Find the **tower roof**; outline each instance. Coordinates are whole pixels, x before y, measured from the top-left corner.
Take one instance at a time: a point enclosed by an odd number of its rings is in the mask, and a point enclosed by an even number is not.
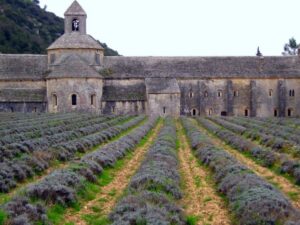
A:
[[[103,48],[94,38],[89,35],[83,34],[81,34],[77,32],[71,32],[73,33],[63,35],[59,38],[52,44],[49,46],[48,50],[59,49],[94,49],[103,50]]]
[[[85,16],[87,15],[83,8],[82,7],[77,1],[78,0],[75,0],[67,10],[64,15],[66,16],[79,15]]]

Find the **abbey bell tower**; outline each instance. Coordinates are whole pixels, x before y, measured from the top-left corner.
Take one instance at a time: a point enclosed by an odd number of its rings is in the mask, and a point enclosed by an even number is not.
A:
[[[81,34],[86,34],[86,23],[87,15],[86,13],[77,1],[74,1],[70,7],[67,10],[64,15],[65,17],[65,33],[68,34],[72,32],[78,32]]]

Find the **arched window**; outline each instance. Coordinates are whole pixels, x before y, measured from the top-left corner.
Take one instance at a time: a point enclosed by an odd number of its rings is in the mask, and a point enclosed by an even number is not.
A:
[[[192,116],[196,116],[197,114],[197,109],[192,109]]]
[[[218,93],[218,97],[222,97],[223,94],[221,90],[219,90]]]
[[[289,96],[292,97],[296,96],[295,95],[295,91],[294,90],[290,90],[289,92]]]
[[[189,97],[192,98],[193,98],[194,94],[191,90],[189,93]]]
[[[245,109],[245,115],[244,113],[245,117],[247,117],[249,116],[249,112],[248,109]]]
[[[274,109],[274,117],[278,117],[278,110],[276,109]]]
[[[208,97],[208,92],[206,90],[204,93],[204,97]]]
[[[75,94],[74,93],[71,97],[73,107],[74,106],[78,105],[77,104],[77,95]]]
[[[234,91],[234,97],[238,97],[239,93],[238,91]]]
[[[166,107],[163,107],[163,114],[166,114]]]
[[[52,94],[52,104],[53,106],[57,106],[58,104],[57,95],[56,94]]]
[[[96,105],[96,96],[97,95],[93,94],[91,96],[91,105],[94,106]]]
[[[74,20],[73,18],[72,25],[72,31],[79,31],[80,23],[80,21],[79,20],[75,18]]]
[[[273,94],[273,90],[271,89],[269,89],[269,96],[271,97]]]
[[[287,113],[288,115],[288,117],[292,117],[293,115],[293,109],[291,108],[289,108]]]
[[[211,115],[213,114],[213,109],[209,109],[209,110],[208,114]]]

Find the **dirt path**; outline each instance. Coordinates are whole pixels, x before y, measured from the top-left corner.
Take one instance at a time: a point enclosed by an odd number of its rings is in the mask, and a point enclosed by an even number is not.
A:
[[[209,172],[199,166],[197,160],[193,154],[191,148],[190,148],[185,134],[184,134],[182,125],[177,121],[177,127],[179,136],[180,146],[179,153],[178,153],[180,164],[180,169],[184,186],[184,196],[181,202],[184,208],[187,215],[197,218],[198,220],[197,224],[200,225],[215,224],[213,225],[230,225],[230,217],[228,212],[225,203],[217,193],[214,188],[212,183],[208,179],[210,176]]]
[[[98,216],[104,217],[108,215],[111,211],[119,198],[122,194],[126,188],[131,178],[135,173],[140,166],[147,151],[157,136],[159,131],[162,126],[162,122],[159,123],[154,129],[151,135],[148,139],[146,143],[136,149],[133,157],[129,159],[124,162],[124,167],[116,172],[112,181],[107,185],[100,188],[98,193],[94,199],[86,203],[82,207],[79,212],[70,211],[65,215],[65,220],[68,224],[85,225],[88,223],[83,219],[84,216],[88,216],[96,214],[101,214]],[[94,210],[97,209],[97,212]]]
[[[278,175],[274,172],[267,168],[261,166],[256,163],[256,162],[240,153],[236,150],[229,146],[224,142],[210,133],[203,127],[200,125],[199,127],[202,132],[209,136],[215,145],[225,150],[235,157],[238,160],[249,168],[255,173],[259,176],[265,179],[276,186],[277,187],[289,198],[292,203],[296,208],[300,209],[300,187],[297,186],[292,183],[287,179],[285,177]]]

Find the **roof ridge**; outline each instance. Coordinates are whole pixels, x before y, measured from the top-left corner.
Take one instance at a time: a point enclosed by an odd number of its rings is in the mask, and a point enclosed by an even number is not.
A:
[[[86,16],[87,15],[85,11],[82,7],[77,1],[78,0],[75,0],[66,11],[64,14],[65,16],[74,15],[82,15]]]

